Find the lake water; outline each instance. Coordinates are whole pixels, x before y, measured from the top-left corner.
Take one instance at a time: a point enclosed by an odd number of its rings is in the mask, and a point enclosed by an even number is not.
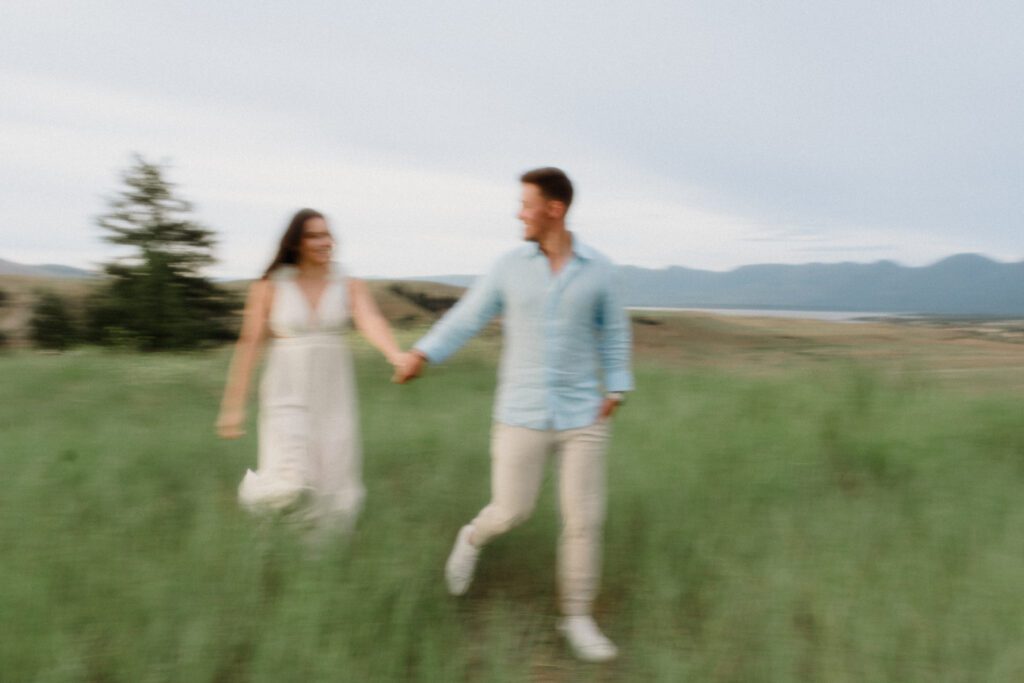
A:
[[[868,322],[882,318],[897,318],[904,317],[908,314],[885,312],[870,312],[789,310],[777,309],[702,308],[698,307],[669,308],[656,307],[629,307],[630,311],[641,312],[645,311],[656,312],[702,312],[730,316],[791,318],[817,320],[837,322]]]

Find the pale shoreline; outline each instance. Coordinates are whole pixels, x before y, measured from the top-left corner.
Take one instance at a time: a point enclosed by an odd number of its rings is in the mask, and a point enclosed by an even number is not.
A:
[[[628,311],[638,313],[703,313],[734,317],[761,317],[785,319],[810,320],[843,323],[875,323],[882,322],[905,323],[921,322],[926,323],[957,323],[970,322],[979,323],[1010,322],[1023,320],[1021,316],[1011,315],[976,314],[954,314],[856,311],[836,311],[793,309],[722,308],[710,307],[657,307],[627,306]]]
[[[711,307],[635,307],[631,306],[626,309],[632,312],[670,313],[677,312],[692,312],[741,317],[767,317],[815,320],[837,322],[870,322],[885,319],[920,317],[915,314],[903,313],[857,311],[821,311],[794,309],[717,308]]]

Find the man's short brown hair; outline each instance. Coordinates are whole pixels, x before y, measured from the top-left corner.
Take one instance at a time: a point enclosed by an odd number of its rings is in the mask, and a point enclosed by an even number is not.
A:
[[[560,169],[552,167],[546,167],[529,171],[523,174],[520,179],[522,183],[526,183],[536,185],[544,197],[549,200],[561,201],[568,210],[573,198],[573,186],[566,174]]]

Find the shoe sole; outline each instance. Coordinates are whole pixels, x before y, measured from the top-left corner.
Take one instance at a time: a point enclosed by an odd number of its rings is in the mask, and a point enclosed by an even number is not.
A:
[[[473,579],[472,573],[461,589],[453,586],[453,580],[451,576],[451,572],[452,558],[459,543],[459,538],[457,537],[455,546],[450,554],[445,566],[445,576],[446,586],[450,595],[455,596],[461,596],[467,593]],[[475,571],[475,561],[474,563],[474,573]]]
[[[562,625],[558,623],[557,628],[558,632],[563,636],[569,649],[578,660],[589,663],[606,663],[614,660],[618,657],[618,653],[617,649],[613,652],[609,654],[596,656],[586,654],[577,649],[568,634],[568,630]]]
[[[462,596],[467,592],[471,583],[470,579],[465,585],[460,588],[453,586],[453,581],[449,576],[447,566],[446,569],[446,586],[450,595],[455,596]]]

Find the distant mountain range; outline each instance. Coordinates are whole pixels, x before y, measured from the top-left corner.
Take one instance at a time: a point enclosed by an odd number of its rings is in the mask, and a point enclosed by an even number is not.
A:
[[[38,277],[61,278],[89,278],[98,276],[96,272],[68,266],[52,264],[34,265],[27,265],[0,259],[0,275],[12,275]]]
[[[1001,263],[977,254],[959,254],[925,267],[905,267],[889,260],[867,264],[849,263],[790,265],[752,265],[721,273],[675,267],[656,271],[630,267],[623,267],[625,295],[631,306],[698,306],[788,308],[794,309],[978,315],[1024,315],[1024,262]]]
[[[727,272],[718,272],[678,267],[648,269],[629,266],[621,266],[624,297],[628,306],[676,307],[756,308],[962,315],[1024,316],[1024,262],[1002,263],[977,254],[957,254],[925,267],[907,267],[888,260],[871,263],[815,263],[799,265],[766,264],[743,266]],[[418,279],[466,287],[475,278],[466,274]]]
[[[760,308],[963,315],[1024,316],[1024,262],[1002,263],[977,254],[957,254],[925,267],[907,267],[888,260],[871,263],[815,263],[799,265],[768,264],[744,266],[724,273],[679,267],[656,269],[621,266],[625,302],[630,306],[676,307]],[[0,275],[26,275],[67,278],[96,277],[94,272],[58,265],[28,266],[0,259]],[[436,282],[463,287],[473,283],[474,274],[405,278],[409,281]]]

